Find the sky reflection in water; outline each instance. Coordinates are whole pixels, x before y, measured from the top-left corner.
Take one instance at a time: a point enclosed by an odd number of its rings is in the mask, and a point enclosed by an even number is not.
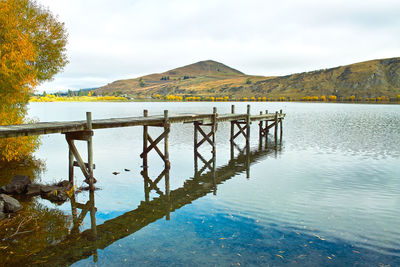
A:
[[[400,105],[384,105],[314,104],[302,103],[252,103],[253,114],[266,109],[272,111],[283,109],[287,116],[284,122],[284,135],[282,147],[277,151],[271,148],[253,161],[250,170],[250,179],[246,179],[246,171],[241,169],[230,179],[217,186],[216,196],[212,193],[212,179],[195,186],[186,180],[193,177],[193,125],[172,125],[170,139],[170,192],[185,186],[196,190],[187,194],[197,194],[202,187],[208,194],[170,213],[170,220],[158,219],[137,231],[118,240],[112,240],[108,246],[97,250],[97,256],[87,256],[72,265],[77,266],[91,266],[95,257],[99,266],[127,264],[141,266],[169,265],[186,266],[190,264],[211,266],[252,265],[280,265],[335,266],[359,264],[370,265],[389,264],[393,266],[400,265],[400,232],[398,212],[400,208]],[[144,199],[143,178],[140,174],[141,167],[142,128],[127,128],[96,131],[94,136],[95,174],[101,190],[95,192],[97,230],[105,223],[136,209]],[[141,115],[144,108],[149,109],[150,114],[161,114],[164,109],[169,109],[170,113],[189,112],[210,112],[215,104],[221,114],[229,112],[231,103],[35,103],[31,104],[30,114],[39,117],[41,121],[84,119],[84,111],[92,111],[94,118],[118,117]],[[62,134],[43,137],[43,144],[36,156],[46,159],[47,171],[40,177],[45,182],[67,177],[67,146]],[[217,136],[217,167],[229,169],[229,123],[219,125]],[[149,158],[149,175],[154,179],[163,170],[163,164],[156,154]],[[255,122],[252,126],[252,152],[258,153],[258,130]],[[86,216],[79,231],[90,230],[90,216]],[[210,149],[204,147],[201,152],[208,160],[211,156]],[[245,103],[236,103],[237,112],[245,112]],[[71,215],[70,203],[58,207]],[[88,193],[78,195],[78,201],[87,202]],[[117,220],[116,229],[130,226]],[[144,218],[150,218],[154,215],[137,213]],[[160,198],[153,190],[150,199]],[[164,181],[159,181],[160,189],[164,190]],[[112,175],[113,170],[121,172],[118,176]],[[245,142],[241,140],[237,143],[243,147]],[[131,172],[123,172],[126,167]],[[51,206],[45,201],[40,203]],[[78,177],[79,184],[83,177]]]

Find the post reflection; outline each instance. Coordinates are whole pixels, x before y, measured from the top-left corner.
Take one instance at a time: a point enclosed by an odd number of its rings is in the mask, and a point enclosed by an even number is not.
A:
[[[144,167],[141,173],[144,183],[144,188],[145,202],[150,202],[150,194],[152,190],[153,190],[161,197],[166,200],[167,205],[166,206],[165,204],[167,213],[166,214],[166,220],[170,220],[170,205],[168,204],[170,200],[170,169],[169,167],[165,167],[163,171],[158,175],[156,179],[152,180],[149,176],[148,171],[148,167]],[[164,193],[158,186],[159,182],[160,183],[163,178],[165,182],[165,188]]]
[[[90,226],[91,224],[90,232],[87,233],[86,238],[91,241],[94,245],[92,250],[90,253],[93,257],[94,262],[97,262],[98,259],[96,242],[97,236],[96,215],[97,209],[95,206],[94,188],[89,187],[89,200],[87,200],[85,204],[76,201],[76,193],[74,190],[70,198],[72,219],[73,219],[73,225],[71,231],[71,235],[76,235],[80,234],[80,228],[83,224],[83,221],[89,212],[90,215]]]
[[[211,153],[212,155],[210,159],[206,161],[205,156],[204,156],[196,149],[195,148],[194,155],[195,165],[194,174],[194,178],[198,178],[199,177],[203,174],[208,172],[212,174],[213,188],[213,193],[215,196],[217,192],[217,188],[216,179],[217,179],[216,174],[216,153]],[[199,163],[198,163],[200,160],[203,165],[200,169],[201,170],[198,169]]]

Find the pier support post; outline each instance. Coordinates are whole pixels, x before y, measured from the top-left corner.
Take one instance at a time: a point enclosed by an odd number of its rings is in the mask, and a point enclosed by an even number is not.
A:
[[[268,139],[269,131],[269,125],[268,125],[269,123],[267,119],[265,122],[265,145],[267,148],[268,141],[267,143]],[[265,114],[268,114],[268,110],[267,111],[266,109]]]
[[[72,151],[70,147],[69,148],[69,181],[72,185],[73,187],[74,185],[74,156]]]
[[[214,157],[216,154],[216,139],[215,134],[216,136],[217,122],[217,109],[215,106],[213,109],[212,126],[211,125],[212,138],[212,151]]]
[[[249,146],[250,144],[250,123],[251,125],[250,105],[247,105],[247,110],[246,127],[246,146]]]
[[[94,186],[93,167],[93,150],[92,135],[90,135],[87,142],[88,154],[88,170],[90,178],[89,181],[90,189],[93,190],[94,190]],[[86,112],[87,125],[87,130],[92,132],[92,116],[91,112]]]
[[[164,131],[165,135],[164,140],[164,154],[165,158],[164,160],[165,164],[165,168],[169,170],[170,169],[169,152],[169,139],[170,125],[168,119],[168,110],[164,110]]]
[[[234,133],[234,129],[235,123],[236,122],[232,121],[230,123],[230,157],[232,161],[234,158],[234,137],[233,139]],[[235,112],[235,105],[232,105],[231,108],[231,114],[234,114]]]
[[[275,125],[274,130],[274,136],[275,146],[277,145],[278,131],[278,112],[275,113],[274,124],[275,124],[274,127]]]
[[[213,163],[212,167],[213,177],[213,181],[214,189],[213,193],[215,196],[217,191],[216,176],[216,139],[215,134],[216,136],[217,122],[217,109],[215,106],[213,109],[213,119],[212,132],[213,132],[212,136],[213,148],[212,155]]]
[[[262,145],[262,141],[263,137],[265,134],[263,126],[263,120],[260,120],[259,123],[259,144],[260,148]],[[264,114],[262,113],[264,112],[260,111],[260,115]]]
[[[66,132],[64,133],[69,147],[69,181],[74,185],[74,171],[73,167],[79,167],[85,177],[85,182],[89,184],[92,190],[94,187],[94,183],[96,183],[96,179],[94,178],[93,171],[95,167],[93,163],[93,145],[92,138],[93,134],[92,127],[92,119],[91,112],[86,112],[86,130],[82,131]],[[75,144],[74,140],[87,141],[87,147],[88,161],[86,164],[83,160]]]
[[[282,116],[283,112],[281,108],[280,113],[280,117],[279,121],[280,127],[280,144],[282,144],[282,140],[283,128],[282,123],[283,119],[282,121]]]
[[[148,156],[146,152],[143,157],[143,162],[142,166],[143,170],[142,169],[143,173],[142,175],[144,179],[144,187],[145,197],[145,201],[149,201],[150,199],[149,192],[150,192],[149,188],[148,173]],[[143,127],[143,151],[146,151],[147,149],[148,137],[148,127],[149,126],[145,125]],[[148,110],[143,110],[143,115],[145,118],[148,117]]]
[[[247,105],[247,109],[246,128],[246,159],[247,157],[246,164],[246,178],[250,178],[250,167],[249,169],[250,164],[249,160],[250,152],[250,130],[251,118],[250,109],[250,105]]]
[[[145,151],[147,150],[148,136],[148,127],[149,126],[145,125],[143,127],[143,151]],[[143,157],[143,166],[142,164],[143,169],[147,169],[148,167],[148,157],[146,152]],[[148,117],[148,110],[144,110],[143,113],[143,115],[145,118]]]

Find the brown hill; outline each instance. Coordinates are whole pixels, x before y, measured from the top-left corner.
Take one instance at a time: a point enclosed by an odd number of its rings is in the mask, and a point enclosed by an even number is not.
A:
[[[198,84],[207,81],[228,79],[234,77],[243,76],[245,75],[241,72],[216,61],[209,60],[203,61],[170,70],[162,73],[148,75],[133,79],[119,80],[97,89],[95,93],[99,94],[119,92],[130,94],[145,94],[143,95],[153,94],[158,92],[163,93],[169,93],[168,90],[171,86],[175,87],[194,83]]]
[[[155,94],[167,95],[172,94],[176,95],[207,96],[228,96],[232,98],[251,97],[268,97],[275,98],[283,96],[294,98],[299,98],[307,96],[335,95],[339,97],[346,97],[354,95],[358,97],[370,97],[385,96],[394,97],[400,94],[400,58],[391,58],[367,61],[339,67],[276,77],[251,76],[214,61],[203,61],[159,74],[153,74],[134,79],[117,81],[95,90],[99,94],[109,94],[117,92],[140,96],[151,96]]]

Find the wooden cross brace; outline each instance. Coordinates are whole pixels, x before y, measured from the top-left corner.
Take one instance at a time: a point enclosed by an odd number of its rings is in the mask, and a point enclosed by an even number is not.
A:
[[[208,134],[207,135],[201,127],[202,124],[196,122],[194,123],[195,129],[195,131],[199,131],[203,138],[199,141],[200,142],[195,141],[195,148],[197,151],[197,148],[201,146],[203,143],[207,141],[210,145],[214,147],[214,142],[210,139],[215,133],[212,128]],[[213,126],[213,124],[207,124],[207,126]]]
[[[155,150],[165,163],[169,162],[165,155],[157,146],[163,139],[167,137],[170,131],[170,127],[166,127],[164,132],[157,138],[154,141],[148,133],[146,134],[147,138],[148,139],[143,141],[145,142],[149,142],[151,146],[147,146],[144,150],[140,155],[141,158],[143,158],[153,149]]]

